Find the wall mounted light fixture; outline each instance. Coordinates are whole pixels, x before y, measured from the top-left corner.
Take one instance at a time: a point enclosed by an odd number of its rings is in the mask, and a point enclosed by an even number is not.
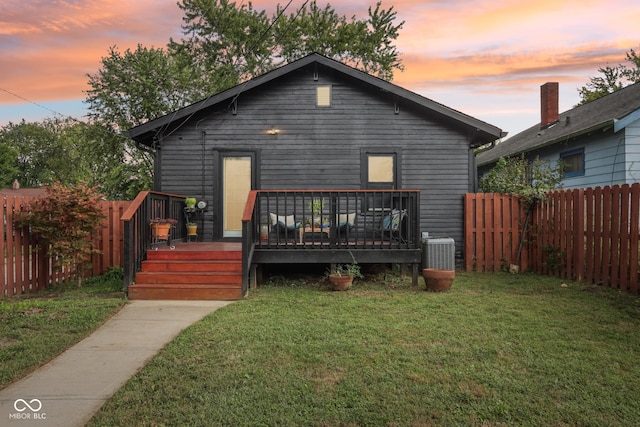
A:
[[[275,128],[276,127],[272,127],[268,129],[267,128],[267,133],[271,135],[276,135],[280,132],[279,129]]]

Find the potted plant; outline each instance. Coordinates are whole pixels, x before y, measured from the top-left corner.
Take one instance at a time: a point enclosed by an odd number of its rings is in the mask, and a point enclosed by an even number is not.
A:
[[[309,209],[312,213],[312,218],[307,220],[308,224],[320,228],[323,222],[322,213],[324,206],[324,199],[319,198],[317,199],[313,199],[309,204]],[[313,224],[310,223],[313,222]]]
[[[185,204],[187,208],[192,209],[194,209],[196,205],[196,198],[192,197],[187,197],[184,201]]]
[[[156,240],[168,240],[169,236],[169,231],[171,227],[176,225],[179,222],[175,219],[171,218],[158,218],[160,217],[150,220],[151,227],[153,235]]]
[[[328,272],[328,277],[334,291],[341,291],[348,290],[355,278],[364,278],[360,268],[353,255],[351,254],[353,262],[349,264],[335,264]]]
[[[187,231],[187,235],[197,235],[197,223],[193,222],[188,222],[186,225]]]
[[[446,291],[450,289],[455,278],[455,270],[449,270],[430,268],[425,268],[422,272],[425,283],[427,290],[431,291],[438,292]]]

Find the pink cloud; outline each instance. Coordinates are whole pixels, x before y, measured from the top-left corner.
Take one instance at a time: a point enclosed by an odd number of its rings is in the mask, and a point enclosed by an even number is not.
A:
[[[397,22],[406,21],[397,43],[407,70],[396,73],[394,83],[420,93],[446,93],[457,101],[477,97],[485,98],[508,92],[512,97],[537,91],[540,84],[552,80],[576,87],[585,84],[590,76],[596,75],[598,67],[623,63],[625,51],[640,47],[636,24],[640,21],[640,9],[633,0],[525,0],[517,2],[504,0],[395,0],[383,0],[382,8],[393,6],[397,14]],[[182,13],[174,0],[64,0],[53,2],[49,0],[4,0],[0,20],[0,87],[37,102],[82,99],[87,88],[87,73],[98,72],[101,57],[106,55],[110,46],[117,45],[121,51],[139,44],[158,47],[165,46],[170,37],[179,38]],[[336,0],[330,2],[338,13],[365,18],[369,6],[375,7],[376,0]],[[253,0],[254,8],[273,14],[277,2],[273,0]],[[25,102],[0,90],[0,105]],[[294,13],[303,1],[293,1],[287,13]],[[504,106],[496,106],[493,111],[505,111]],[[322,8],[326,2],[318,1]]]
[[[87,73],[94,73],[99,69],[101,57],[107,56],[109,46],[116,45],[121,49],[134,48],[139,42],[147,45],[164,46],[170,37],[179,34],[182,13],[173,1],[161,3],[151,0],[133,2],[116,0],[95,0],[56,2],[31,0],[18,2],[12,1],[0,19],[0,37],[4,40],[0,60],[0,67],[3,71],[2,86],[28,99],[40,101],[79,99],[84,98],[83,91],[87,89]],[[0,103],[14,103],[23,101],[0,91]]]

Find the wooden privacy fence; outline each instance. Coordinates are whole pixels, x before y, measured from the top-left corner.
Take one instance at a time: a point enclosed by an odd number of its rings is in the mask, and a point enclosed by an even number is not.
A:
[[[0,264],[0,297],[14,296],[42,290],[51,285],[71,279],[70,271],[56,270],[53,266],[54,261],[46,255],[46,250],[38,239],[36,234],[29,233],[28,229],[14,227],[14,217],[24,204],[28,204],[31,198],[6,196],[3,199],[3,235],[0,241],[0,252],[4,254],[4,262]],[[92,270],[87,272],[87,276],[95,276],[103,273],[111,267],[123,265],[123,232],[121,218],[122,214],[130,202],[126,201],[104,201],[99,205],[106,216],[97,235],[93,240],[94,247],[103,252],[92,257]]]
[[[518,246],[527,214],[519,199],[515,196],[487,193],[469,194],[465,195],[465,270],[494,271],[516,264],[524,270],[607,286],[635,294],[639,293],[639,266],[640,182],[630,185],[556,191],[548,194],[545,200],[535,205],[531,212],[527,231],[524,237],[520,259],[517,258]]]

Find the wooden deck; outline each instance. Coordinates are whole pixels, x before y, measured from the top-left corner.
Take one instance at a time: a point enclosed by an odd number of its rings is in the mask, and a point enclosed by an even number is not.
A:
[[[129,299],[136,300],[235,300],[242,298],[242,252],[240,243],[228,242],[197,242],[177,244],[173,246],[161,245],[155,250],[148,250],[146,260],[142,262],[141,271],[136,273],[135,283],[128,287]]]
[[[242,242],[200,242],[186,243],[185,226],[183,218],[184,197],[164,193],[142,192],[122,216],[124,224],[124,284],[131,299],[202,299],[233,300],[242,298],[250,288],[260,283],[260,266],[267,264],[297,264],[304,263],[333,264],[357,262],[364,264],[387,263],[411,265],[414,284],[418,282],[418,268],[421,261],[419,222],[420,192],[415,190],[255,190],[250,192],[242,217]],[[170,237],[175,246],[169,246],[164,241],[154,245],[148,221],[157,217],[178,218],[178,223],[172,230]],[[325,207],[317,212],[309,207],[318,202]],[[316,227],[303,224],[315,224],[317,219],[322,226]],[[214,233],[213,240],[221,238]]]

